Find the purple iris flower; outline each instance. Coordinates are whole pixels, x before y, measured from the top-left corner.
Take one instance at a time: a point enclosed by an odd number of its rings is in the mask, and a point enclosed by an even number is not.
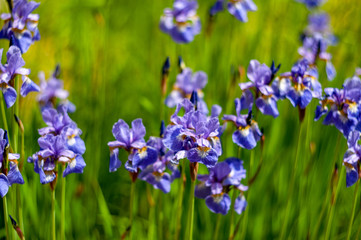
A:
[[[41,150],[28,158],[28,162],[33,163],[34,165],[34,171],[39,174],[41,184],[52,183],[57,178],[56,169],[57,164],[60,163],[67,166],[63,172],[63,177],[65,177],[71,173],[83,173],[83,170],[86,165],[82,156],[85,152],[86,149],[84,141],[79,137],[82,133],[75,122],[70,119],[65,106],[57,110],[51,107],[44,108],[42,112],[43,119],[47,126],[38,130],[41,137],[37,140]]]
[[[13,184],[24,184],[24,181],[17,165],[17,161],[20,157],[20,155],[18,154],[10,153],[8,152],[9,144],[7,136],[7,132],[0,128],[0,196],[3,197],[8,193],[9,187]],[[9,160],[9,165],[10,169],[8,172],[7,165]]]
[[[149,165],[154,163],[157,159],[157,150],[152,147],[146,145],[144,138],[146,131],[141,119],[135,119],[132,123],[132,129],[130,129],[128,124],[124,120],[120,119],[113,126],[112,133],[116,140],[108,143],[110,150],[110,162],[109,171],[112,172],[116,171],[121,165],[121,162],[118,158],[119,148],[124,149],[129,153],[127,161],[125,165],[126,169],[131,172],[138,172],[138,168],[142,170],[146,168]]]
[[[204,71],[200,71],[193,73],[190,68],[184,68],[181,73],[178,74],[176,82],[169,96],[165,99],[165,103],[168,107],[172,108],[177,106],[177,104],[181,103],[185,97],[186,98],[189,99],[192,93],[196,91],[198,95],[197,109],[205,114],[208,114],[208,107],[203,99],[204,93],[203,95],[202,89],[206,86],[208,79],[207,75]]]
[[[199,162],[204,164],[208,167],[213,167],[217,162],[219,157],[222,153],[221,143],[219,137],[219,132],[220,126],[218,117],[208,117],[200,111],[194,109],[194,105],[187,99],[184,99],[182,103],[178,104],[175,112],[171,118],[171,124],[166,129],[163,142],[166,147],[174,152],[176,162],[186,157],[191,162]],[[178,114],[183,107],[184,111],[184,116],[178,116]]]
[[[347,79],[343,85],[343,89],[331,88],[326,88],[324,89],[326,96],[321,99],[320,104],[316,109],[315,116],[315,121],[319,119],[323,115],[327,114],[322,124],[329,125],[333,125],[347,138],[354,129],[361,130],[361,127],[359,123],[361,119],[360,120],[361,107],[359,103],[361,99],[361,81],[356,75],[354,77]]]
[[[67,140],[64,134],[59,135],[47,134],[47,135],[38,139],[38,143],[41,150],[32,156],[28,158],[28,162],[33,163],[34,165],[34,171],[39,174],[41,183],[45,184],[53,182],[56,178],[56,165],[59,163],[64,164],[68,164],[66,168],[63,172],[63,177],[65,177],[71,173],[83,173],[83,170],[86,165],[83,158],[81,154],[76,153],[70,150],[67,145]]]
[[[226,216],[231,206],[231,200],[228,194],[230,190],[239,191],[241,192],[237,199],[235,205],[235,210],[239,215],[244,211],[247,203],[242,193],[249,188],[241,184],[241,180],[243,180],[246,176],[246,171],[243,167],[243,162],[236,158],[228,158],[223,162],[217,163],[214,168],[209,169],[209,175],[198,175],[197,179],[202,182],[196,186],[195,191],[195,196],[199,198],[205,199],[207,207],[214,213],[220,213]]]
[[[327,1],[325,0],[295,0],[306,5],[308,7],[306,8],[312,9],[320,6],[325,2]]]
[[[257,10],[257,6],[255,4],[252,0],[228,0],[230,1],[224,0],[217,0],[215,4],[211,7],[210,13],[212,16],[223,10],[224,10],[225,6],[226,5],[228,12],[242,22],[246,22],[249,20],[248,19],[247,15],[248,11],[255,11]]]
[[[253,96],[250,89],[255,91],[256,98],[256,106],[262,113],[266,115],[270,115],[276,118],[279,114],[277,107],[277,101],[278,99],[275,95],[274,89],[270,86],[273,79],[275,73],[278,71],[279,67],[273,71],[265,64],[261,64],[256,60],[251,60],[250,64],[247,71],[247,75],[251,82],[243,83],[239,84],[240,88],[244,91],[241,98],[241,102],[246,103],[242,105],[247,107],[249,103],[253,101]]]
[[[57,100],[60,100],[60,106],[66,106],[68,112],[74,112],[76,109],[75,105],[68,100],[67,99],[69,94],[68,91],[64,90],[63,85],[63,81],[59,79],[60,70],[60,66],[57,65],[56,69],[48,80],[46,81],[44,72],[40,72],[38,76],[40,80],[40,92],[38,95],[37,99],[42,108],[52,107],[55,108],[56,106]]]
[[[299,54],[305,58],[310,65],[315,65],[318,59],[321,60],[326,61],[326,73],[329,80],[333,80],[336,75],[336,71],[331,61],[332,56],[327,51],[328,46],[336,44],[337,40],[331,30],[329,23],[329,18],[328,14],[322,13],[319,13],[310,15],[309,20],[309,25],[305,30],[302,38],[303,46],[298,49]]]
[[[177,43],[188,43],[193,41],[195,35],[199,34],[201,29],[201,25],[200,20],[196,13],[198,6],[197,1],[181,0],[175,0],[173,5],[173,9],[166,8],[164,11],[164,15],[161,17],[160,24],[160,29],[165,33],[169,34],[173,39]]]
[[[223,120],[233,123],[238,129],[233,133],[232,138],[233,142],[239,146],[248,149],[252,149],[256,147],[257,143],[261,138],[262,134],[260,130],[256,121],[252,120],[251,106],[246,107],[242,107],[241,99],[235,99],[236,115],[224,115]],[[241,114],[241,109],[247,109],[249,110],[248,114]]]
[[[360,138],[360,132],[358,131],[355,131],[351,132],[348,138],[348,149],[345,154],[344,157],[344,165],[346,168],[346,186],[349,187],[356,183],[359,178],[360,166],[361,151],[361,147],[358,143],[358,142]]]
[[[280,78],[289,78],[291,85],[287,91],[286,96],[290,101],[294,107],[299,106],[300,109],[305,109],[307,105],[311,102],[312,98],[320,98],[322,94],[322,89],[321,85],[318,81],[318,71],[314,68],[310,68],[306,59],[302,59],[293,66],[291,72],[288,72],[281,75]]]
[[[305,37],[303,41],[303,46],[298,49],[299,54],[306,59],[311,64],[315,64],[317,60],[318,59],[326,61],[326,73],[329,80],[333,80],[336,75],[336,71],[331,61],[331,54],[330,54],[326,52],[328,45],[328,44],[324,38],[323,38],[319,35],[309,37]]]
[[[7,108],[11,107],[15,103],[17,95],[15,88],[14,90],[15,78],[19,74],[22,78],[23,83],[20,90],[21,96],[25,96],[30,92],[35,91],[39,91],[39,87],[27,77],[30,73],[30,69],[22,68],[25,64],[23,59],[19,48],[15,46],[11,46],[6,54],[7,58],[7,63],[3,65],[0,62],[0,89],[2,90],[4,98]],[[3,49],[0,49],[0,60],[2,56]]]
[[[40,4],[33,1],[28,2],[27,0],[16,0],[11,14],[9,13],[5,13],[1,14],[1,18],[4,22],[4,26],[0,32],[0,38],[6,39],[10,39],[11,45],[17,46],[21,51],[21,53],[25,53],[33,42],[40,40],[40,35],[37,27],[39,19],[39,14],[31,14]]]
[[[139,174],[138,178],[151,184],[155,187],[154,188],[162,190],[165,193],[169,193],[173,180],[180,177],[180,173],[177,166],[170,161],[174,157],[174,153],[171,151],[166,152],[167,150],[164,145],[161,137],[150,137],[147,143],[147,145],[152,147],[157,150],[158,154],[157,161],[149,165]],[[171,173],[166,172],[167,168],[169,169]]]

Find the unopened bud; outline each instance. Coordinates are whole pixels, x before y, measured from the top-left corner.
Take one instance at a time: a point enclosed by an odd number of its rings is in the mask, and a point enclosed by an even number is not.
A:
[[[14,115],[15,121],[16,121],[18,125],[21,132],[22,133],[24,133],[24,127],[22,122],[15,113]]]
[[[198,166],[199,166],[198,162],[193,162],[191,163],[190,164],[190,172],[191,180],[194,181],[195,181],[197,176],[198,170]]]

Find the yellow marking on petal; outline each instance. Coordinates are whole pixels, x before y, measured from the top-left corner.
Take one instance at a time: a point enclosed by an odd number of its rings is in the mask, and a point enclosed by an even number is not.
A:
[[[352,169],[354,169],[354,166],[351,164],[347,162],[344,162],[344,165],[349,168]]]

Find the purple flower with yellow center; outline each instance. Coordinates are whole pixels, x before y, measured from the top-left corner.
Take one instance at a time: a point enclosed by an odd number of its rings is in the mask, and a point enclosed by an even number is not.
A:
[[[198,175],[197,179],[202,182],[196,186],[195,191],[195,196],[199,198],[205,199],[207,207],[214,213],[220,213],[226,216],[231,206],[231,200],[228,194],[231,190],[236,191],[240,191],[240,193],[236,200],[235,206],[235,210],[239,215],[244,211],[247,204],[242,192],[247,191],[248,187],[241,184],[241,182],[246,176],[246,171],[243,167],[243,162],[236,158],[228,158],[223,162],[217,163],[214,168],[209,169],[209,174],[205,175]]]
[[[177,43],[188,43],[193,41],[195,35],[199,34],[201,29],[201,25],[200,20],[196,13],[198,6],[197,1],[181,0],[175,0],[173,5],[173,9],[166,8],[162,17],[160,21],[160,29],[165,33],[169,34],[173,39]]]
[[[47,126],[38,130],[39,134],[43,136],[49,134],[58,135],[63,134],[66,140],[67,146],[71,151],[81,155],[84,154],[86,149],[84,141],[80,137],[82,131],[78,128],[76,123],[70,119],[68,115],[67,110],[65,106],[64,106],[58,110],[50,107],[43,109],[42,114],[43,119]]]
[[[303,46],[298,49],[299,54],[304,58],[311,64],[316,64],[317,59],[321,60],[326,61],[326,73],[329,80],[333,80],[336,75],[336,71],[331,61],[331,54],[330,54],[326,52],[328,45],[326,41],[322,36],[318,35],[316,35],[309,37],[305,37],[303,40]]]
[[[181,103],[185,98],[189,99],[192,93],[196,91],[198,95],[197,109],[205,114],[208,114],[208,107],[203,99],[204,93],[203,95],[202,89],[206,86],[208,79],[207,74],[202,71],[197,71],[194,74],[190,68],[185,68],[177,75],[177,79],[169,96],[165,99],[165,103],[168,107],[172,108],[177,106],[177,104]]]
[[[247,22],[248,20],[247,13],[250,11],[255,11],[257,10],[257,6],[255,4],[252,0],[228,0],[230,1],[224,0],[217,0],[215,4],[211,7],[210,13],[212,16],[216,14],[221,11],[223,11],[225,7],[227,8],[228,12],[234,16],[238,20],[242,22]]]
[[[219,137],[219,132],[220,126],[218,117],[208,117],[200,111],[194,109],[194,105],[188,99],[184,99],[182,103],[177,105],[176,112],[172,115],[171,120],[172,124],[166,128],[165,134],[163,142],[166,147],[174,152],[175,156],[175,162],[184,158],[188,158],[192,162],[199,162],[204,164],[208,167],[213,167],[217,162],[219,157],[222,153],[221,143]],[[185,111],[182,117],[177,115],[183,107]]]
[[[247,71],[247,75],[251,82],[243,83],[239,84],[240,88],[244,91],[241,98],[241,102],[248,103],[242,105],[247,106],[251,102],[253,102],[253,94],[249,91],[252,90],[255,92],[256,100],[256,106],[262,113],[266,115],[270,115],[276,118],[279,114],[277,107],[277,100],[274,89],[270,86],[273,79],[276,73],[280,69],[280,64],[276,69],[273,62],[271,69],[265,64],[261,64],[256,60],[251,60],[250,64]]]
[[[124,149],[129,153],[127,162],[126,162],[125,166],[127,170],[134,173],[138,172],[138,168],[142,170],[146,168],[149,165],[154,163],[157,159],[157,151],[153,147],[147,146],[144,137],[146,133],[146,130],[142,122],[142,119],[135,119],[132,123],[132,129],[130,129],[128,124],[124,120],[120,119],[114,125],[112,131],[114,138],[115,136],[116,141],[112,141],[108,143],[110,151],[110,160],[109,171],[112,172],[116,171],[121,165],[121,162],[118,158],[119,148]]]
[[[317,60],[326,61],[326,73],[329,80],[333,80],[336,75],[336,71],[331,61],[332,56],[327,51],[328,46],[336,44],[337,40],[331,30],[329,23],[329,18],[328,14],[322,13],[318,13],[310,15],[309,20],[309,25],[305,30],[302,36],[303,46],[298,49],[300,55],[307,59],[308,63],[312,65],[316,65]]]
[[[157,150],[158,154],[157,161],[149,165],[139,174],[138,178],[151,184],[155,187],[154,188],[162,190],[165,193],[169,193],[173,180],[180,177],[180,173],[177,166],[170,161],[174,157],[174,153],[171,151],[166,152],[166,148],[164,145],[161,137],[150,137],[147,143],[147,145],[152,147]],[[171,173],[169,173],[165,170],[169,169]]]
[[[0,32],[0,38],[6,39],[10,40],[11,44],[16,46],[20,49],[22,53],[25,53],[33,42],[40,40],[40,35],[37,27],[39,19],[39,14],[31,14],[40,4],[33,1],[28,2],[27,0],[15,0],[14,3],[14,7],[11,14],[9,13],[5,13],[1,14],[1,18],[4,22],[4,26]]]
[[[59,163],[68,165],[63,172],[63,177],[65,177],[71,173],[83,173],[83,170],[86,165],[83,158],[81,154],[78,154],[70,150],[67,145],[66,137],[64,135],[60,135],[46,134],[48,135],[39,138],[38,143],[40,147],[40,151],[28,158],[28,162],[33,163],[34,165],[34,171],[39,174],[41,183],[45,184],[53,182],[57,178],[56,171],[56,165]]]
[[[46,80],[44,72],[39,72],[38,77],[40,80],[40,91],[38,95],[37,100],[43,109],[44,108],[51,107],[56,108],[58,100],[61,106],[66,106],[68,112],[74,112],[76,108],[69,100],[67,100],[69,94],[68,91],[64,90],[63,81],[59,79],[60,71],[60,67],[61,66],[57,65],[55,70],[48,80]]]
[[[248,149],[252,149],[256,147],[257,143],[261,138],[262,134],[260,130],[256,121],[252,120],[251,106],[246,107],[242,107],[241,99],[235,99],[236,115],[224,115],[222,119],[228,122],[232,122],[238,129],[233,133],[232,138],[233,142],[239,146]],[[241,109],[249,109],[248,114],[241,114]]]
[[[346,186],[349,187],[356,183],[359,178],[360,174],[360,166],[361,150],[361,146],[357,143],[360,139],[360,132],[358,131],[354,131],[349,134],[348,141],[348,149],[344,155],[344,165],[346,168]]]
[[[360,121],[361,106],[359,104],[361,97],[361,81],[356,75],[354,77],[347,79],[343,85],[343,89],[331,88],[325,88],[324,90],[326,94],[320,102],[320,105],[316,107],[315,117],[315,121],[319,119],[323,115],[327,114],[322,124],[329,125],[334,125],[347,139],[350,132],[356,128],[357,130],[361,130]]]
[[[3,197],[8,193],[9,187],[13,184],[24,184],[24,181],[18,167],[17,163],[17,159],[20,159],[20,155],[19,154],[9,153],[10,146],[8,141],[7,132],[0,128],[0,196]],[[9,164],[10,170],[8,171],[7,165]]]
[[[307,105],[311,102],[312,98],[320,98],[322,94],[322,89],[321,85],[318,81],[318,71],[314,68],[309,68],[308,62],[306,59],[302,59],[293,66],[291,72],[284,73],[278,78],[285,78],[289,79],[291,85],[289,87],[286,96],[294,107],[298,106],[301,109],[305,109]]]
[[[17,76],[21,76],[23,83],[21,87],[20,92],[21,96],[26,96],[30,92],[35,91],[39,91],[39,87],[33,82],[29,79],[28,75],[30,74],[30,70],[25,68],[21,68],[26,64],[23,59],[19,48],[15,46],[11,46],[6,54],[7,58],[7,63],[3,65],[0,62],[0,89],[2,90],[4,98],[7,108],[11,107],[16,101],[17,93],[15,89],[14,90],[15,78]],[[3,49],[0,49],[0,60],[2,56]]]

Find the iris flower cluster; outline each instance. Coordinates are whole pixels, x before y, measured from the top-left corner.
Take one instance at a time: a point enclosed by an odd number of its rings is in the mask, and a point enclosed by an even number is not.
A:
[[[262,134],[260,130],[256,121],[252,119],[252,108],[253,102],[246,103],[240,99],[235,99],[235,103],[236,115],[224,115],[223,118],[224,121],[233,123],[236,126],[237,130],[233,133],[232,138],[233,142],[239,146],[248,149],[252,149],[256,147],[258,141],[261,140]],[[241,114],[241,111],[245,109],[248,111],[248,114]]]
[[[147,142],[147,145],[156,149],[158,153],[158,157],[155,163],[149,165],[139,174],[138,178],[149,183],[154,186],[154,188],[162,190],[164,193],[168,193],[170,190],[171,184],[175,179],[180,177],[180,171],[178,170],[178,166],[171,161],[174,155],[173,151],[168,151],[163,143],[163,140],[165,128],[164,122],[162,122],[161,127],[161,132],[160,137],[151,136]],[[167,169],[169,169],[170,173],[166,172]]]
[[[10,148],[8,139],[7,132],[0,128],[0,196],[3,197],[8,193],[9,187],[15,184],[24,184],[23,178],[19,170],[17,161],[20,157],[20,155],[9,152]],[[8,172],[8,166],[9,165],[10,169]]]
[[[174,152],[174,157],[173,161],[177,163],[182,159],[187,158],[192,163],[201,163],[210,168],[214,167],[218,161],[218,157],[222,154],[222,148],[219,136],[221,134],[220,130],[220,126],[218,118],[219,111],[214,111],[209,118],[208,116],[196,109],[194,104],[197,101],[192,102],[185,98],[182,103],[178,104],[174,114],[171,117],[171,124],[166,128],[163,142],[166,148]],[[183,117],[179,115],[182,109],[184,110]]]
[[[40,35],[38,29],[39,14],[31,14],[40,4],[33,1],[28,2],[27,0],[14,0],[14,6],[11,13],[5,13],[1,14],[1,18],[4,22],[4,25],[0,32],[0,38],[6,39],[10,39],[11,45],[17,46],[21,51],[23,53],[27,52],[31,44],[35,41],[40,40]]]
[[[30,73],[30,69],[24,68],[25,62],[22,57],[21,52],[19,48],[15,46],[11,46],[6,54],[7,59],[7,63],[3,65],[0,62],[0,88],[2,91],[7,108],[13,106],[16,101],[17,93],[14,87],[15,83],[15,78],[20,75],[23,82],[20,91],[21,96],[26,96],[30,92],[35,91],[39,91],[39,87],[32,81],[30,79],[28,76]],[[3,49],[0,49],[0,60],[2,56]]]
[[[247,22],[248,20],[247,13],[250,11],[256,11],[257,7],[253,1],[254,0],[217,0],[210,10],[210,15],[213,16],[217,14],[218,12],[223,11],[226,7],[229,13],[233,15],[238,20],[242,22]]]
[[[309,16],[309,24],[304,33],[302,37],[303,42],[303,46],[298,49],[299,54],[306,59],[310,64],[315,65],[318,59],[321,60],[326,61],[326,73],[329,80],[333,80],[336,74],[336,71],[331,61],[332,56],[327,51],[328,46],[336,44],[336,37],[332,33],[330,29],[329,22],[329,18],[328,14],[324,13],[317,13]]]
[[[333,125],[344,135],[346,139],[348,138],[350,133],[355,130],[361,131],[361,107],[360,103],[361,99],[361,81],[359,77],[355,75],[353,77],[346,79],[343,85],[343,89],[331,88],[324,88],[325,95],[321,98],[319,107],[317,106],[315,114],[315,121],[321,118],[321,116],[326,115],[323,124],[328,125]]]
[[[214,167],[209,170],[209,174],[205,175],[198,175],[197,179],[202,182],[196,186],[195,191],[195,196],[199,198],[205,199],[206,205],[212,212],[216,213],[220,213],[226,216],[231,206],[231,200],[229,196],[229,192],[233,189],[233,191],[240,191],[236,199],[234,206],[234,210],[239,214],[240,214],[245,210],[247,203],[243,193],[249,188],[240,183],[241,181],[246,178],[246,171],[243,167],[243,163],[240,159],[236,158],[229,158],[224,161],[217,163]]]
[[[84,142],[80,137],[82,131],[77,126],[75,122],[70,119],[65,106],[57,110],[51,107],[43,109],[42,114],[43,119],[47,126],[38,130],[41,137],[37,140],[41,150],[31,156],[27,161],[34,164],[34,171],[39,174],[41,183],[44,184],[56,182],[58,170],[58,163],[67,166],[63,172],[63,177],[65,177],[71,173],[82,173],[83,169],[86,165],[82,156],[86,150]]]
[[[160,29],[165,33],[170,35],[176,43],[188,43],[193,41],[195,35],[199,34],[201,29],[201,23],[199,18],[196,13],[198,6],[197,1],[193,0],[175,0],[173,5],[173,9],[168,8],[164,9],[164,13],[160,21]]]
[[[318,72],[315,67],[311,67],[306,59],[302,59],[292,66],[291,72],[287,72],[282,74],[278,77],[274,81],[273,85],[276,90],[276,96],[281,99],[286,97],[290,100],[291,104],[295,107],[297,106],[301,109],[305,109],[307,105],[311,102],[312,98],[319,98],[322,94],[322,87],[318,80]]]
[[[243,83],[238,84],[243,92],[241,99],[242,105],[244,107],[249,106],[254,100],[254,96],[250,90],[253,90],[256,97],[256,101],[255,102],[257,107],[261,112],[261,113],[266,115],[270,115],[276,118],[279,114],[277,107],[277,102],[278,98],[276,97],[277,87],[276,85],[274,86],[271,85],[274,78],[280,67],[280,65],[276,68],[273,62],[270,69],[266,64],[261,64],[256,60],[251,60],[250,64],[247,71],[247,75],[251,82]]]
[[[114,172],[121,166],[121,162],[118,157],[119,153],[119,149],[124,149],[128,154],[128,159],[125,165],[126,170],[130,172],[132,177],[132,181],[134,181],[138,178],[149,183],[150,184],[166,193],[170,192],[170,186],[174,179],[180,176],[177,166],[170,162],[173,157],[173,151],[167,151],[163,143],[164,124],[162,124],[160,137],[150,137],[146,143],[144,139],[146,131],[141,118],[133,120],[131,129],[129,126],[124,120],[121,119],[113,125],[112,133],[116,140],[108,143],[110,151],[110,160],[109,171]],[[169,168],[170,173],[166,172]]]
[[[191,68],[185,67],[184,62],[180,60],[182,67],[180,67],[181,71],[177,76],[176,81],[171,92],[167,98],[165,99],[165,103],[168,107],[172,108],[177,106],[177,104],[181,103],[185,98],[189,99],[194,91],[196,91],[198,96],[197,109],[205,114],[208,114],[208,107],[203,99],[204,95],[202,90],[206,85],[208,81],[208,78],[206,73],[202,71],[198,71],[194,73]]]
[[[63,88],[63,81],[59,79],[60,73],[60,65],[57,65],[54,71],[48,80],[46,80],[44,72],[40,72],[38,76],[40,80],[40,92],[38,95],[37,100],[42,108],[46,108],[51,107],[56,108],[58,102],[60,101],[60,106],[66,106],[68,112],[74,112],[76,109],[75,105],[71,103],[68,99],[69,92]]]

